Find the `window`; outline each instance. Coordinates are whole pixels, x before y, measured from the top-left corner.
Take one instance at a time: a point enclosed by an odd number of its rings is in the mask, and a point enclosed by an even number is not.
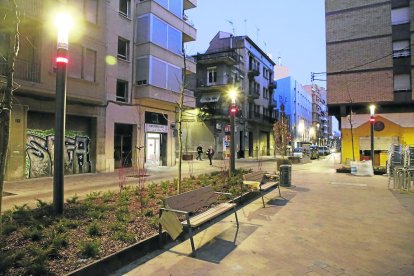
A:
[[[396,25],[408,23],[410,22],[410,11],[409,7],[405,7],[401,8],[393,9],[391,11],[391,19],[392,25]]]
[[[411,85],[410,74],[397,74],[399,75],[394,75],[394,91],[407,91],[411,90]]]
[[[96,68],[97,52],[94,50],[85,48],[80,45],[72,44],[69,49],[70,62],[68,66],[68,76],[73,78],[82,79],[94,82],[96,81]]]
[[[401,41],[394,41],[393,44],[393,57],[396,58],[403,57],[407,57],[411,55],[410,50],[410,41],[408,40],[403,40]]]
[[[128,82],[121,80],[117,80],[116,87],[116,101],[123,102],[128,102]]]
[[[120,0],[119,3],[119,12],[120,14],[129,18],[130,16],[131,0]]]
[[[155,2],[156,2],[175,15],[180,18],[182,18],[183,12],[183,0],[155,0]]]
[[[152,16],[152,22],[151,41],[154,43],[164,48],[168,48],[167,40],[168,42],[168,35],[167,37],[168,31],[168,24],[163,21],[160,19],[154,16]]]
[[[216,83],[217,81],[217,74],[216,67],[212,67],[214,68],[208,68],[207,71],[207,85],[211,85]]]
[[[95,82],[96,78],[96,51],[90,49],[86,49],[85,54],[84,73],[83,79],[90,81]]]
[[[129,58],[129,41],[123,38],[119,37],[118,38],[118,58],[125,60],[128,60]]]
[[[92,23],[97,24],[98,6],[98,0],[85,0],[85,16],[86,20]]]
[[[263,87],[263,98],[268,99],[269,97],[269,92],[267,88],[265,87]]]

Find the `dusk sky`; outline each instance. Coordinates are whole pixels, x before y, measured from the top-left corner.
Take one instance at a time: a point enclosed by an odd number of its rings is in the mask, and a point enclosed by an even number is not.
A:
[[[208,48],[209,42],[218,31],[232,32],[232,25],[227,21],[232,21],[235,29],[235,35],[247,35],[277,62],[279,56],[283,65],[289,67],[292,76],[302,84],[310,84],[310,72],[326,72],[324,0],[258,0],[254,1],[240,0],[197,0],[197,8],[185,11],[190,20],[195,26],[197,30],[197,41],[186,45],[187,54],[203,53]],[[322,81],[321,85],[326,87],[326,83]],[[325,79],[325,75],[320,77]]]

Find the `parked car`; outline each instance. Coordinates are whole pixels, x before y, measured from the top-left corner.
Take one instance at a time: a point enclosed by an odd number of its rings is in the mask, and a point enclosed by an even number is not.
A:
[[[310,159],[319,159],[319,155],[318,148],[317,146],[310,146]]]
[[[328,147],[326,146],[320,146],[319,145],[318,150],[319,155],[323,155],[323,156],[331,154],[330,153],[330,151]]]
[[[299,147],[298,148],[294,148],[293,152],[293,156],[296,157],[303,158],[303,148]]]

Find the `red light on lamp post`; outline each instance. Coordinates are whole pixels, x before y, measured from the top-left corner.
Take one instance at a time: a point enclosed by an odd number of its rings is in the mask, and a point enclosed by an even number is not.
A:
[[[375,112],[375,104],[374,106],[373,104],[369,106],[370,112],[370,119],[371,135],[371,154],[372,166],[374,170],[374,168],[374,134],[374,130],[375,116],[374,118]]]

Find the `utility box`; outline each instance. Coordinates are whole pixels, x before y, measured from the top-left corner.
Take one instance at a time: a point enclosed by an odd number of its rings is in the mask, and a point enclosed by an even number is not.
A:
[[[285,187],[291,187],[291,165],[280,165],[280,186]]]

